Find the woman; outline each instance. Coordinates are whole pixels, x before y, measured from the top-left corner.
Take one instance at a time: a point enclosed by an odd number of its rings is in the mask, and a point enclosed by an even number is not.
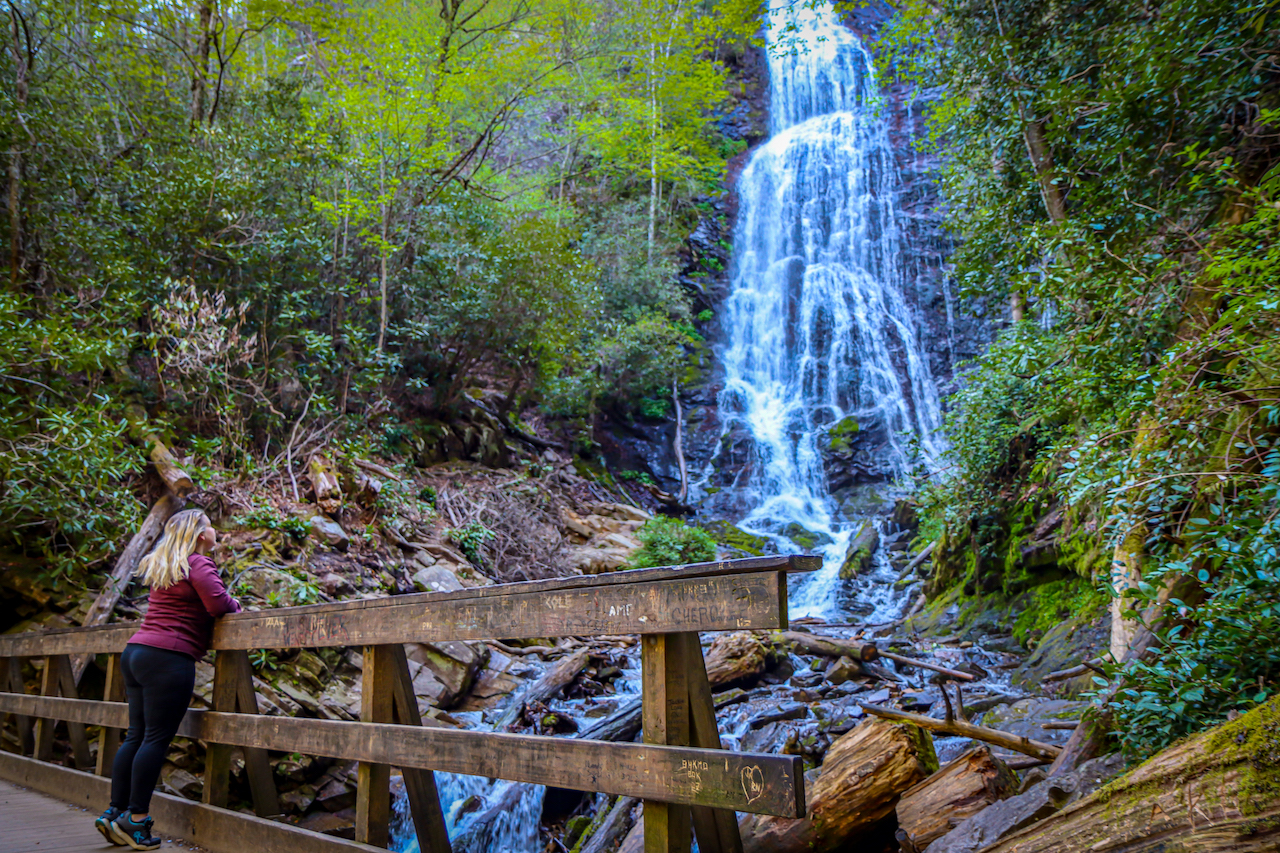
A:
[[[113,762],[110,807],[94,823],[109,842],[139,850],[158,850],[162,840],[151,835],[153,820],[148,814],[150,800],[169,746],[188,708],[194,684],[196,660],[203,658],[210,645],[214,618],[242,610],[238,602],[229,595],[213,561],[207,555],[216,543],[216,533],[206,515],[198,509],[176,513],[166,524],[160,543],[140,561],[139,573],[151,589],[148,611],[121,656],[121,670],[125,681],[130,724]]]

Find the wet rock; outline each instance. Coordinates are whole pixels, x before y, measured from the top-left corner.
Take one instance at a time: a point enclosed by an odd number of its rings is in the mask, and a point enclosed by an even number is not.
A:
[[[504,703],[512,694],[520,692],[526,684],[529,677],[536,674],[536,670],[525,663],[523,659],[513,657],[491,649],[487,665],[475,678],[472,688],[455,708],[460,711],[483,711]]]
[[[812,531],[797,522],[793,522],[782,529],[782,534],[793,541],[797,546],[809,552],[814,551],[819,548],[832,543],[832,536],[820,531]]]
[[[828,668],[824,676],[826,681],[834,685],[841,685],[856,677],[861,676],[864,671],[860,663],[846,656],[842,656]]]
[[[1007,705],[997,705],[981,717],[981,724],[999,730],[1026,737],[1039,742],[1061,745],[1069,738],[1071,731],[1059,729],[1045,729],[1043,723],[1078,719],[1089,705],[1082,701],[1029,698]],[[999,748],[996,753],[1005,759],[1015,757],[1014,753]]]
[[[330,813],[326,811],[309,814],[298,821],[297,827],[326,835],[348,838],[354,838],[354,810],[348,809],[349,813]]]
[[[808,688],[815,687],[823,681],[824,677],[823,673],[810,669],[797,672],[791,677],[790,682],[793,686],[804,688]]]
[[[1068,618],[1057,624],[1040,639],[1033,653],[1011,674],[1010,679],[1015,686],[1038,690],[1042,678],[1051,672],[1067,668],[1096,656],[1109,648],[1110,626],[1110,614],[1104,614],[1091,620]],[[1091,672],[1059,684],[1054,689],[1054,694],[1068,697],[1078,696],[1082,691],[1092,689]]]
[[[279,803],[286,813],[303,814],[311,807],[316,798],[316,789],[310,785],[302,785],[279,795]]]
[[[343,777],[329,777],[324,779],[316,794],[315,801],[327,811],[336,812],[354,806],[356,797],[356,786]]]
[[[749,723],[751,729],[759,729],[771,723],[799,719],[808,716],[808,706],[802,703],[795,702],[785,704],[776,710],[759,714],[752,718]]]
[[[315,515],[308,520],[311,537],[340,551],[346,551],[350,543],[350,537],[338,522],[320,515]]]
[[[880,543],[880,536],[870,520],[864,522],[850,541],[844,560],[839,571],[839,577],[843,580],[850,580],[867,571],[871,568],[875,552]]]

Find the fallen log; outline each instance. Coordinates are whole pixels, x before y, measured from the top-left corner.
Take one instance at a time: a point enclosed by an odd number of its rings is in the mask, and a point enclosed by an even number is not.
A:
[[[107,621],[138,567],[140,560],[146,555],[163,531],[165,523],[182,508],[184,501],[170,492],[159,499],[151,509],[139,530],[132,538],[118,559],[115,566],[81,623],[85,627],[103,624]],[[91,659],[92,655],[80,655],[72,657],[72,672],[77,683]]]
[[[907,564],[897,577],[897,581],[900,582],[905,579],[922,563],[933,553],[937,545],[936,541],[930,544]]]
[[[740,824],[745,853],[818,853],[839,849],[859,833],[891,814],[901,794],[929,775],[937,766],[931,738],[918,728],[869,719],[835,741],[821,767],[806,773],[806,818],[796,819],[744,814]]]
[[[768,645],[756,635],[745,631],[718,635],[707,650],[705,657],[708,678],[713,689],[758,677],[766,669],[769,653]]]
[[[613,844],[628,828],[631,812],[640,801],[632,797],[619,797],[610,809],[602,815],[597,822],[593,822],[573,850],[573,853],[604,853],[612,848]]]
[[[896,808],[899,825],[916,847],[922,850],[935,840],[948,832],[961,821],[991,804],[1014,794],[1017,788],[1017,779],[1011,769],[984,745],[967,752],[904,793]]]
[[[930,731],[956,736],[967,737],[1034,757],[1051,761],[1059,755],[1061,748],[1053,745],[1030,740],[1024,737],[973,724],[963,719],[949,719],[941,720],[914,713],[885,708],[879,706],[858,702],[859,706],[867,713],[888,720],[909,723]]]
[[[621,707],[613,713],[589,726],[581,728],[575,736],[580,739],[619,742],[629,742],[640,732],[642,725],[642,699],[635,699]]]
[[[561,659],[547,671],[516,700],[506,709],[495,725],[495,729],[502,730],[508,727],[519,717],[525,704],[532,702],[546,702],[571,683],[586,666],[589,658],[589,650],[584,647]]]
[[[194,482],[181,468],[176,459],[156,435],[148,435],[145,440],[151,444],[149,457],[158,474],[165,483],[169,491],[179,498],[184,498],[195,490]]]
[[[1243,716],[1167,749],[1124,776],[1045,819],[1017,831],[982,849],[984,853],[1043,853],[1066,850],[1086,850],[1097,853],[1153,853],[1172,850],[1235,853],[1280,850],[1280,800],[1275,793],[1275,780],[1280,758],[1280,697]]]

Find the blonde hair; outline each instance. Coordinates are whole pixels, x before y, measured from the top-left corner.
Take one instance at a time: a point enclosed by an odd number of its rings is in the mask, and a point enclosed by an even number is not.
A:
[[[194,509],[179,512],[172,516],[166,524],[161,539],[153,550],[141,559],[137,573],[151,587],[161,589],[168,587],[187,577],[189,573],[188,557],[196,552],[198,536],[211,524],[203,510]]]

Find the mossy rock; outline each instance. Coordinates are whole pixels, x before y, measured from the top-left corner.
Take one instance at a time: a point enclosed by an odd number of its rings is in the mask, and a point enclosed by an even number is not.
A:
[[[701,525],[716,541],[720,545],[741,553],[752,556],[762,556],[772,549],[772,542],[767,537],[747,532],[725,520],[719,519]]]
[[[871,568],[874,557],[874,552],[880,545],[879,535],[873,524],[869,521],[864,521],[851,540],[839,573],[840,580],[851,580]]]
[[[831,536],[825,533],[812,531],[797,522],[793,522],[783,529],[782,533],[794,542],[797,546],[806,551],[812,551],[821,546],[829,545],[834,541]]]
[[[847,454],[852,452],[852,442],[861,429],[858,420],[853,417],[847,417],[832,425],[827,433],[828,450],[837,454]]]

